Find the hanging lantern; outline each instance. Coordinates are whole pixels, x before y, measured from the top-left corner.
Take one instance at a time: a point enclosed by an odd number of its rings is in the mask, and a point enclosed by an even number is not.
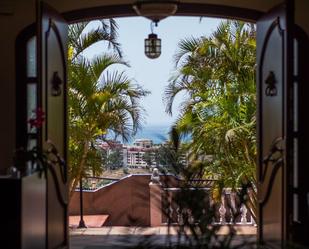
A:
[[[149,37],[145,39],[145,54],[148,58],[153,59],[158,58],[161,54],[161,39],[159,39],[157,35],[153,33],[152,33],[147,36]]]

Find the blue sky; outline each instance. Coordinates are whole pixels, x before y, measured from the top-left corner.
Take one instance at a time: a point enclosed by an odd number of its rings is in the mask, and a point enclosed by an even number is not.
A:
[[[162,55],[157,59],[152,60],[147,58],[144,54],[144,39],[151,33],[150,26],[150,20],[140,17],[131,17],[129,18],[120,18],[116,19],[119,26],[119,42],[121,43],[124,57],[124,60],[129,62],[130,68],[122,66],[114,66],[109,70],[125,70],[127,75],[143,87],[152,93],[142,100],[142,105],[145,109],[147,114],[145,118],[145,122],[144,126],[157,125],[170,125],[177,117],[177,108],[174,108],[174,115],[171,117],[165,113],[165,107],[162,100],[164,91],[169,79],[173,73],[174,69],[173,56],[176,51],[178,42],[182,39],[188,37],[192,37],[208,36],[211,32],[215,30],[221,19],[209,18],[203,18],[201,21],[199,17],[170,17],[161,21],[158,26],[154,28],[154,32],[162,39]],[[93,46],[86,51],[86,56],[91,57],[97,55],[106,51],[106,44],[99,43]],[[175,99],[175,107],[181,102],[182,96]],[[88,28],[94,28],[98,24],[94,22]]]

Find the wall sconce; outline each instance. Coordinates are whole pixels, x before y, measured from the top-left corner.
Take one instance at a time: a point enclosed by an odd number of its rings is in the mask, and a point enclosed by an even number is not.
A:
[[[61,86],[63,83],[63,82],[59,75],[57,71],[53,73],[53,77],[51,82],[52,86],[51,87],[51,95],[54,96],[60,96],[62,92],[61,90]]]

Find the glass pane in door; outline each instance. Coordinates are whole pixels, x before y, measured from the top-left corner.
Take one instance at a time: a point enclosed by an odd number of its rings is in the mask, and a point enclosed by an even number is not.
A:
[[[33,118],[35,118],[35,111],[37,108],[37,84],[33,83],[35,84],[28,84],[27,87],[27,121],[28,121]],[[36,133],[36,128],[31,126],[29,122],[27,124],[27,132],[30,133]]]
[[[36,36],[33,36],[27,43],[27,77],[36,77],[36,58],[37,54],[36,43]]]

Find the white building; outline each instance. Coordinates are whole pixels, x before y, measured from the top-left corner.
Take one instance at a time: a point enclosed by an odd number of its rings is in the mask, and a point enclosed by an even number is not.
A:
[[[153,141],[150,139],[136,139],[133,144],[134,146],[144,148],[152,148],[153,146]]]
[[[134,168],[143,168],[149,165],[147,163],[144,159],[144,155],[147,153],[150,153],[151,159],[151,166],[155,166],[156,165],[155,158],[155,151],[157,148],[153,145],[153,141],[150,139],[136,139],[133,144],[133,146],[126,146],[126,149],[127,167]]]
[[[120,152],[121,157],[123,157],[123,167],[127,167],[127,150],[126,148],[121,142],[117,141],[110,141],[107,143],[108,142],[103,142],[99,143],[98,147],[106,151],[107,155],[109,155],[115,151],[115,150],[119,150]]]

